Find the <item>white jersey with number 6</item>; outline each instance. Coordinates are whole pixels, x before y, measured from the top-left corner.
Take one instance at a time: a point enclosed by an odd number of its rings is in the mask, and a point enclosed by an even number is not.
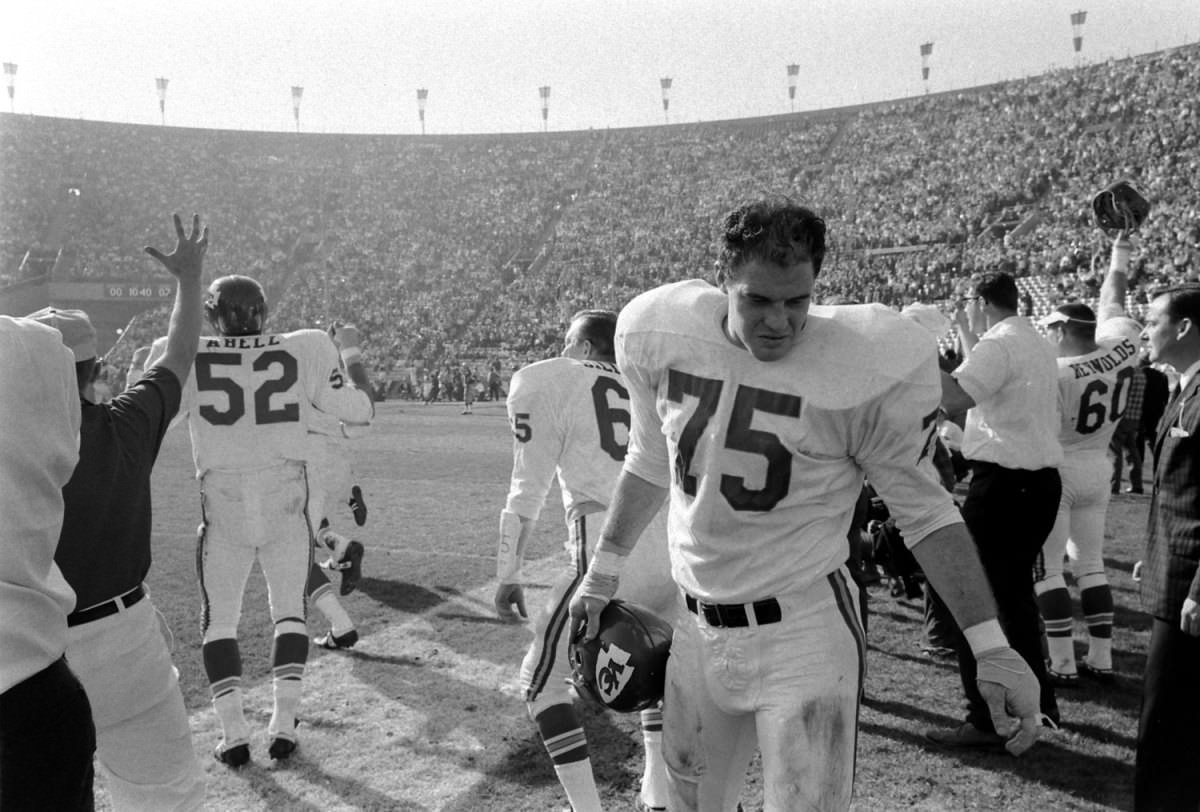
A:
[[[308,329],[285,333],[235,337],[201,337],[199,350],[184,390],[178,419],[188,419],[198,479],[210,470],[243,471],[274,466],[285,460],[306,460],[309,455],[309,426],[325,412],[347,422],[366,423],[373,417],[373,407],[368,394],[345,382],[336,347],[326,332]],[[165,347],[157,342],[149,366]]]
[[[507,401],[508,415],[515,438],[513,471],[506,509],[536,521],[556,472],[569,524],[587,504],[607,508],[626,453],[630,420],[628,394],[617,368],[613,364],[560,357],[537,362],[520,370],[513,376]]]

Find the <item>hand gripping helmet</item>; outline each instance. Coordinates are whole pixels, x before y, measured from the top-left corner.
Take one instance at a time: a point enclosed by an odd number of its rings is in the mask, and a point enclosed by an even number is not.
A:
[[[587,696],[609,709],[620,712],[635,712],[651,707],[660,701],[664,695],[666,667],[673,631],[668,623],[640,606],[617,599],[610,602],[600,614],[598,635],[586,643],[571,642],[569,649],[573,683],[580,694]]]
[[[204,306],[207,319],[212,328],[221,336],[237,336],[256,335],[263,332],[267,315],[267,305],[263,289],[257,281],[247,276],[227,275],[214,280],[208,290]]]
[[[1107,231],[1118,231],[1127,227],[1131,232],[1140,227],[1148,215],[1151,207],[1149,203],[1130,182],[1122,180],[1109,185],[1094,196],[1092,203],[1096,222],[1099,227]]]

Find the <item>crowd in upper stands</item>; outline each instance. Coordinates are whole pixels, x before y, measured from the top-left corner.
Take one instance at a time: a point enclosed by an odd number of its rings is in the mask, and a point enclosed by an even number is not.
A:
[[[414,371],[469,362],[483,372],[495,360],[508,367],[553,354],[570,313],[585,307],[619,308],[635,294],[662,281],[712,276],[717,215],[747,196],[779,191],[814,206],[828,220],[833,248],[819,282],[822,296],[890,304],[951,301],[982,271],[1009,270],[1046,308],[1064,299],[1094,300],[1107,249],[1089,211],[1092,194],[1114,180],[1129,177],[1155,206],[1132,261],[1131,304],[1145,303],[1147,290],[1200,275],[1200,205],[1191,192],[1200,164],[1200,46],[1188,46],[964,91],[794,116],[623,130],[493,136],[304,135],[179,129],[0,115],[0,287],[39,271],[21,262],[30,249],[58,251],[55,281],[145,279],[154,273],[141,250],[164,211],[204,211],[213,233],[208,268],[213,276],[237,272],[260,278],[273,305],[274,330],[352,322],[361,328],[370,364],[387,376],[407,376],[418,393]],[[140,318],[112,360],[117,367],[136,347],[165,332],[165,311]]]

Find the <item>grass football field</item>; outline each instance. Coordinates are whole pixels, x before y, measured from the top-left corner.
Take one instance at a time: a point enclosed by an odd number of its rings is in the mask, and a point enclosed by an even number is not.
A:
[[[312,649],[305,678],[298,752],[291,760],[275,764],[266,755],[271,698],[270,663],[271,632],[264,581],[256,569],[245,592],[240,632],[248,719],[254,729],[251,764],[235,772],[216,762],[210,753],[220,736],[202,667],[194,551],[200,504],[185,430],[167,436],[154,477],[154,564],[147,584],[170,632],[198,752],[208,777],[208,808],[215,810],[379,810],[468,812],[561,810],[567,803],[514,683],[530,632],[528,626],[497,621],[492,605],[496,527],[508,486],[512,443],[502,404],[477,403],[474,416],[461,416],[458,404],[380,403],[375,431],[355,444],[353,463],[370,508],[366,526],[354,534],[366,544],[363,581],[343,603],[357,624],[362,640],[348,653]],[[1147,498],[1118,496],[1109,508],[1106,559],[1116,602],[1115,655],[1116,685],[1059,692],[1064,725],[1019,760],[1000,753],[945,751],[923,742],[924,728],[954,724],[961,716],[961,691],[954,663],[927,659],[920,651],[921,604],[890,597],[885,586],[871,590],[866,698],[860,721],[855,810],[1083,810],[1131,808],[1136,717],[1149,624],[1128,573],[1140,555]],[[582,706],[600,792],[608,810],[634,810],[641,770],[641,736],[637,716],[617,716]],[[563,516],[557,488],[547,502],[527,556],[527,598],[531,614],[562,564]],[[752,765],[742,800],[747,812],[762,809],[758,765]],[[324,620],[310,607],[310,634],[325,632]],[[354,527],[348,512],[333,519],[342,532]],[[97,779],[98,803],[107,810],[102,778]],[[1086,645],[1082,622],[1077,620],[1077,647]]]

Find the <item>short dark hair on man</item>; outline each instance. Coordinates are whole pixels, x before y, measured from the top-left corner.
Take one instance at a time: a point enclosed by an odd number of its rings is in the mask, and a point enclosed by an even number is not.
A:
[[[1155,299],[1159,296],[1166,296],[1167,300],[1164,311],[1172,321],[1177,321],[1183,318],[1188,318],[1200,329],[1200,284],[1194,283],[1180,284],[1157,292]]]
[[[732,276],[741,265],[756,258],[785,268],[808,259],[813,264],[814,277],[819,274],[826,250],[826,225],[823,219],[807,208],[798,205],[787,197],[773,197],[742,205],[728,214],[723,222],[722,248],[719,260],[718,281],[723,283]]]
[[[977,283],[975,291],[978,296],[997,307],[1008,310],[1017,310],[1019,297],[1018,290],[1014,278],[1006,272],[992,272],[987,274]]]
[[[1072,302],[1057,306],[1056,311],[1062,313],[1070,319],[1062,325],[1065,332],[1074,337],[1085,340],[1094,340],[1097,324],[1096,314],[1091,307],[1079,302]]]
[[[590,342],[597,354],[610,358],[615,356],[615,331],[617,319],[617,313],[608,310],[594,309],[585,309],[574,314],[571,319],[572,324],[577,321],[581,321],[579,337]]]

